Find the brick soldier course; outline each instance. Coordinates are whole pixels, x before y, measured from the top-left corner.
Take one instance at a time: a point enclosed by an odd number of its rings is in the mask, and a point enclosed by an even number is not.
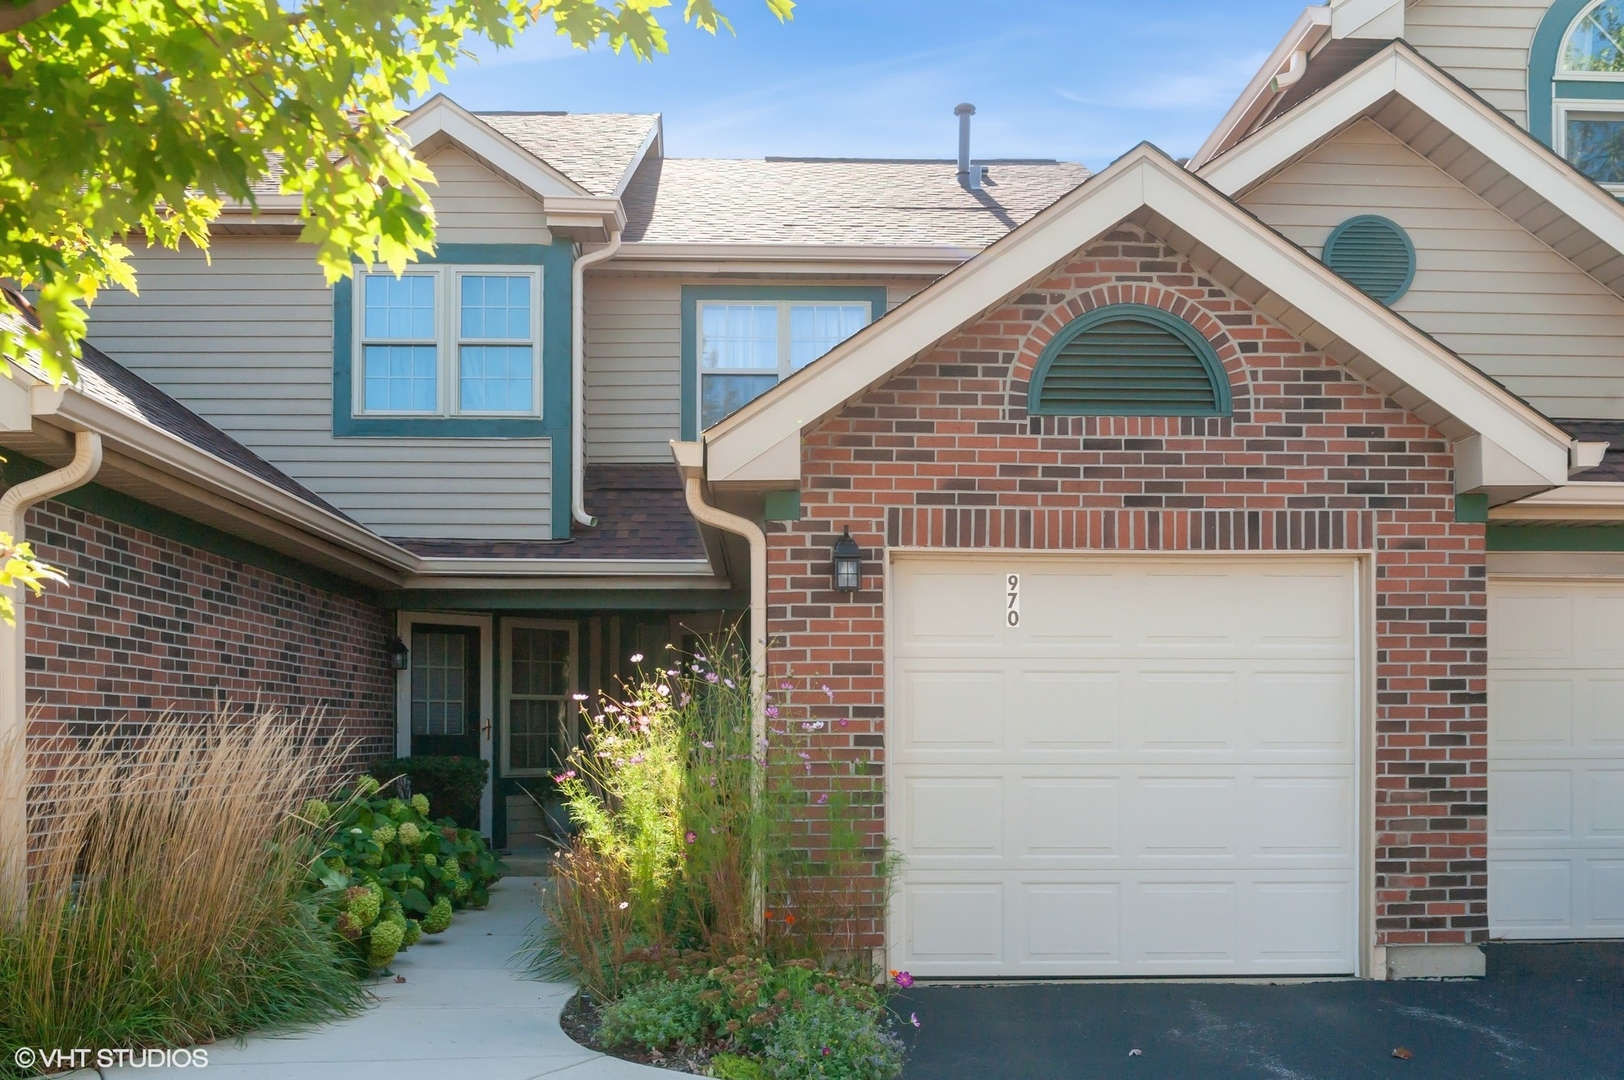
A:
[[[1456,520],[1450,446],[1434,429],[1210,280],[1183,256],[1136,227],[1122,227],[954,335],[802,437],[802,520],[773,524],[769,532],[771,677],[828,685],[833,697],[811,706],[814,715],[847,718],[814,734],[828,761],[810,783],[827,787],[852,759],[884,766],[884,611],[879,570],[887,548],[984,548],[1041,551],[1341,551],[1373,554],[1375,578],[1375,945],[1458,944],[1487,940],[1485,527]],[[1027,382],[1044,347],[1072,318],[1115,302],[1149,305],[1185,319],[1214,346],[1229,380],[1234,412],[1230,417],[1028,417]],[[861,593],[830,591],[829,548],[846,526],[869,554]],[[875,792],[873,834],[884,836],[883,801]],[[880,945],[883,914],[876,894],[871,932]]]

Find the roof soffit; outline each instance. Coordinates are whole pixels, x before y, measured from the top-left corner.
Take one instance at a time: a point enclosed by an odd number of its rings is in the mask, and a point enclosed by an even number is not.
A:
[[[1457,440],[1489,432],[1494,442],[1554,484],[1565,480],[1569,438],[1543,417],[1398,316],[1353,290],[1318,262],[1211,189],[1154,148],[1142,146],[1007,237],[707,433],[709,478],[715,483],[747,469],[792,431],[801,431],[873,387],[939,341],[996,306],[1124,220],[1133,219],[1169,242],[1261,310]]]
[[[1370,119],[1615,293],[1624,296],[1624,210],[1613,196],[1590,181],[1542,144],[1402,42],[1395,42],[1324,90],[1200,167],[1197,173],[1231,198],[1239,198],[1361,118]]]

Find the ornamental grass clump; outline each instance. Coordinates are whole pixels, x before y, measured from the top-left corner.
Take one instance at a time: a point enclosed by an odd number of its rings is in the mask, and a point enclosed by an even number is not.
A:
[[[124,725],[84,737],[29,740],[31,852],[23,910],[0,917],[0,1042],[10,1047],[161,1047],[209,1042],[251,1030],[287,1028],[331,1019],[361,1007],[365,994],[344,954],[346,943],[319,915],[304,883],[316,850],[309,827],[296,813],[306,799],[332,784],[351,749],[315,718],[265,708],[248,715],[227,712],[197,723],[168,715],[146,725]]]

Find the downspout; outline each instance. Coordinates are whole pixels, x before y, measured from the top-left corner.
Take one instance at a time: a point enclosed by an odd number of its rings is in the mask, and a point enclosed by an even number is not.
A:
[[[26,735],[26,611],[28,590],[19,584],[13,591],[15,626],[0,625],[0,773],[0,898],[0,911],[19,918],[26,902],[27,792]],[[100,434],[80,430],[75,437],[75,453],[71,462],[64,467],[10,487],[0,497],[0,529],[19,542],[24,536],[24,519],[29,508],[37,502],[63,494],[90,481],[98,473],[103,456]]]
[[[1292,53],[1287,67],[1276,75],[1271,81],[1271,89],[1276,93],[1297,83],[1306,71],[1308,55],[1308,50],[1304,48],[1299,48]]]
[[[586,268],[613,256],[621,246],[622,230],[614,230],[604,247],[590,253],[584,253],[574,260],[572,271],[572,413],[571,422],[572,490],[571,509],[573,521],[589,528],[597,525],[597,519],[587,513],[584,503],[585,438],[584,423],[585,364],[584,347],[584,274]]]

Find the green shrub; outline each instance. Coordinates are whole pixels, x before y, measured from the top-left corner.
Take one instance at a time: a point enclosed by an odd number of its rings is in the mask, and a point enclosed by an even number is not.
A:
[[[458,828],[449,816],[436,825],[423,814],[424,798],[418,793],[409,801],[383,795],[375,779],[366,776],[352,790],[340,791],[331,802],[307,802],[303,813],[326,845],[312,865],[310,886],[321,898],[320,911],[345,939],[354,943],[354,959],[369,969],[385,968],[399,949],[409,947],[425,933],[440,933],[451,923],[453,909],[488,904],[488,886],[501,876],[503,867],[476,831]]]
[[[784,1012],[767,1030],[761,1059],[766,1075],[777,1080],[802,1080],[807,1077],[846,1080],[888,1080],[901,1074],[904,1046],[891,1030],[892,1022],[884,1009],[863,1009],[840,997],[813,996]]]
[[[419,755],[378,762],[369,768],[369,775],[383,785],[400,776],[408,777],[413,795],[426,796],[431,808],[420,811],[426,818],[431,811],[441,817],[450,817],[461,827],[478,828],[480,802],[490,774],[490,764],[482,758],[451,755]]]
[[[722,1053],[714,1056],[710,1062],[709,1075],[717,1080],[769,1080],[769,1076],[762,1065],[753,1059],[732,1053]]]
[[[713,989],[708,979],[692,977],[678,980],[656,980],[633,989],[606,1008],[597,1033],[599,1040],[608,1046],[631,1045],[652,1049],[695,1046],[705,1039],[711,1027],[708,1004],[701,997]]]

